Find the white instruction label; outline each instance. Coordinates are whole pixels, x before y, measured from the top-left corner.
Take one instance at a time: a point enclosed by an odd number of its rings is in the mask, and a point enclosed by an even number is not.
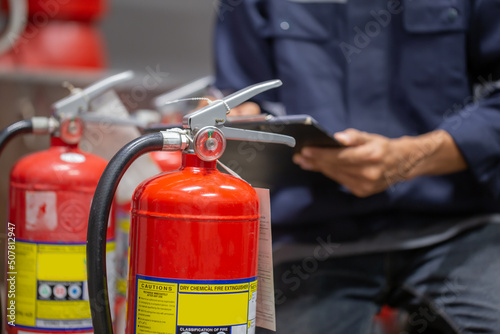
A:
[[[58,220],[56,205],[57,207],[56,193],[52,191],[26,191],[25,195],[26,205],[25,213],[26,221],[26,230],[30,231],[45,230],[53,231],[57,228]]]
[[[275,306],[274,293],[273,270],[272,245],[271,222],[270,198],[268,189],[256,188],[255,189],[259,197],[260,205],[260,229],[259,244],[258,267],[258,272],[259,288],[257,292],[256,319],[256,326],[274,331],[276,331]]]
[[[84,155],[77,153],[64,153],[60,155],[60,159],[63,161],[70,163],[82,163],[86,161],[86,159]]]

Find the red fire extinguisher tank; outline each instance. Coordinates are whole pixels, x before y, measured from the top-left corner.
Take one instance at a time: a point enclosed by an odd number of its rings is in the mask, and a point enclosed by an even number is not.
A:
[[[193,154],[183,153],[180,171],[161,174],[145,181],[137,188],[133,198],[130,243],[130,266],[128,284],[127,333],[149,333],[153,332],[174,333],[202,333],[207,328],[216,333],[253,333],[255,324],[257,281],[258,231],[259,209],[258,198],[254,189],[244,181],[220,172],[216,169],[216,161],[203,161]]]
[[[80,151],[75,145],[67,145],[54,136],[50,149],[29,155],[16,163],[11,172],[10,185],[10,197],[8,230],[15,235],[15,240],[9,240],[8,247],[15,255],[14,262],[8,256],[7,271],[7,289],[8,293],[7,310],[7,330],[9,334],[21,332],[52,333],[62,331],[66,333],[92,333],[92,327],[87,289],[86,254],[85,256],[87,224],[92,197],[100,177],[106,165],[106,161],[100,157]],[[114,224],[111,219],[108,228],[108,257],[111,267],[114,233]],[[12,313],[9,309],[10,305],[14,305]],[[11,287],[11,281],[16,282]]]

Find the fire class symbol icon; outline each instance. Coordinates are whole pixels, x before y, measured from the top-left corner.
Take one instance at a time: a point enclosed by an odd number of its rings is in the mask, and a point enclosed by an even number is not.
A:
[[[86,228],[86,222],[88,218],[88,213],[85,207],[79,201],[71,199],[61,204],[59,208],[59,220],[64,228],[70,232],[79,232]]]

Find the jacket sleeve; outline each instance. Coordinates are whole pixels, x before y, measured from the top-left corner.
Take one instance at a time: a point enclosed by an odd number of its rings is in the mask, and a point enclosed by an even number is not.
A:
[[[244,0],[240,1],[228,0],[222,0],[219,5],[216,18],[215,43],[215,63],[216,77],[215,86],[222,91],[231,92],[267,80],[276,79],[272,57],[272,44],[266,33],[267,27],[265,8],[265,0]],[[277,89],[266,92],[255,97],[255,102],[277,102]]]
[[[488,187],[496,197],[500,197],[500,62],[500,1],[478,0],[474,2],[470,24],[468,48],[470,75],[473,84],[481,88],[482,94],[475,100],[456,113],[444,120],[440,127],[450,133],[465,159],[471,171],[480,183]]]

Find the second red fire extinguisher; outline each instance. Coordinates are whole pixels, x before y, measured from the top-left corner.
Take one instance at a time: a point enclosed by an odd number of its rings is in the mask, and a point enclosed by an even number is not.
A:
[[[66,333],[93,333],[88,298],[85,244],[89,208],[96,185],[106,165],[106,161],[98,156],[81,151],[77,146],[83,131],[83,124],[80,117],[85,110],[89,100],[115,84],[131,78],[132,72],[126,72],[106,79],[58,102],[53,105],[54,116],[49,118],[38,117],[11,125],[0,133],[0,151],[13,136],[22,133],[51,134],[51,147],[47,150],[28,155],[16,163],[12,170],[10,180],[10,195],[8,228],[9,234],[7,260],[7,299],[6,330],[8,334],[25,333],[50,333],[62,331]],[[114,235],[114,221],[106,219],[107,235],[105,242],[110,271],[113,267]]]
[[[219,172],[216,168],[217,160],[223,153],[226,139],[280,143],[292,146],[296,143],[292,137],[260,132],[228,128],[223,125],[229,110],[255,95],[282,84],[277,80],[251,86],[184,117],[182,129],[174,129],[146,135],[133,141],[118,152],[108,165],[97,187],[89,218],[87,249],[89,294],[95,333],[113,333],[109,305],[106,295],[106,256],[105,251],[106,221],[117,185],[129,165],[139,156],[148,152],[163,150],[168,151],[183,150],[182,165],[178,171],[162,174],[144,181],[135,191],[131,210],[130,259],[127,301],[127,333],[200,333],[208,331],[222,334],[255,333],[259,204],[255,190],[243,180]]]

